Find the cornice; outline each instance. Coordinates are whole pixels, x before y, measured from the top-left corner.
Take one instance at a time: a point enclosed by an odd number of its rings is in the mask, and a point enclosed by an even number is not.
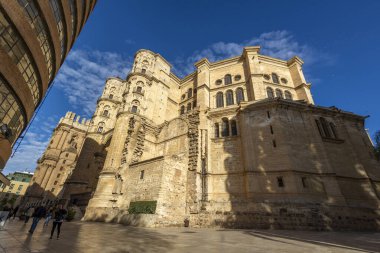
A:
[[[107,82],[110,80],[116,79],[117,80],[121,82],[123,82],[127,81],[119,77],[111,77],[113,76],[109,77],[106,79],[106,83]]]
[[[168,101],[169,101],[177,105],[180,104],[178,103],[169,97],[168,96]]]
[[[212,88],[210,89],[211,91],[226,90],[226,91],[233,88],[240,87],[244,87],[246,85],[247,81],[241,81],[243,82],[239,82],[227,85],[220,85],[220,87]]]
[[[59,130],[57,129],[62,128],[63,131],[65,131],[65,130],[69,132],[73,129],[76,129],[74,130],[84,133],[88,132],[86,131],[88,130],[84,130],[79,128],[72,125],[67,124],[67,123],[62,122],[54,129]],[[88,129],[90,127],[88,126],[87,126],[79,122],[76,122],[79,124],[84,127]],[[72,122],[75,123],[75,122],[76,121]],[[65,129],[66,128],[68,129]]]
[[[101,97],[97,100],[97,104],[98,103],[102,101],[105,101],[112,102],[116,104],[121,104],[121,102],[113,99]]]
[[[132,169],[132,168],[137,166],[140,165],[150,163],[157,161],[159,161],[164,160],[164,156],[160,156],[156,157],[142,161],[137,162],[133,163],[130,164],[129,168]]]
[[[213,61],[210,65],[211,68],[209,69],[220,67],[221,65],[228,64],[232,63],[237,62],[242,59],[242,55],[238,55],[240,56],[237,56],[229,58],[214,62]]]
[[[301,67],[304,63],[303,60],[299,57],[298,56],[294,56],[294,57],[287,61],[287,64],[289,67],[295,64],[299,64]]]
[[[197,72],[195,71],[190,74],[184,77],[180,82],[181,85],[188,81],[195,76],[196,76]]]
[[[288,66],[286,61],[274,58],[267,56],[262,55],[258,55],[259,62],[260,61],[267,62],[269,63],[276,64],[282,67],[286,67],[287,68]]]
[[[271,85],[271,87],[273,86],[277,86],[282,88],[293,89],[295,88],[288,85],[280,84],[279,84],[263,80],[265,81],[262,82],[266,85]]]
[[[172,78],[176,83],[177,81],[178,86],[180,84],[181,80],[180,78],[176,76],[173,72],[170,72],[169,77]]]
[[[205,66],[210,67],[210,63],[208,59],[206,58],[202,58],[202,59],[195,63],[194,65],[197,69],[198,68],[203,65],[207,65]]]
[[[338,116],[339,115],[344,117],[362,121],[369,116],[363,116],[355,114],[351,112],[341,110],[335,107],[327,107],[312,105],[300,100],[295,101],[293,100],[288,100],[279,98],[269,99],[263,99],[263,100],[248,102],[241,102],[240,106],[238,109],[238,113],[243,113],[251,109],[266,107],[270,106],[275,107],[281,106],[282,107],[291,107],[296,109],[305,111],[318,112],[324,114],[330,114],[334,116]]]
[[[133,71],[129,72],[126,78],[126,81],[129,81],[129,77],[130,78],[137,75],[140,76],[147,78],[150,81],[152,81],[153,76],[148,75],[144,73],[138,72],[131,72]]]
[[[198,92],[201,88],[204,88],[208,90],[206,91],[210,91],[210,89],[208,85],[207,84],[203,84],[199,86],[197,86],[197,88]]]
[[[312,83],[306,83],[308,84],[303,83],[295,87],[296,90],[301,88],[305,88],[303,87],[310,89],[312,85],[310,84]]]
[[[212,118],[213,117],[217,117],[221,115],[224,116],[226,116],[226,114],[235,113],[239,110],[240,106],[235,104],[227,107],[218,108],[214,108],[207,111],[208,116]]]
[[[250,52],[259,54],[260,52],[260,48],[262,47],[258,46],[246,46],[248,47],[244,47],[243,50],[243,55],[244,53],[248,53]]]

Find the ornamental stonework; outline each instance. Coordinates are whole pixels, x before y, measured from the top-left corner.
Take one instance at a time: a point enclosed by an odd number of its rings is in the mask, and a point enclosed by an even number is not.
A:
[[[171,72],[172,65],[159,54],[143,49],[136,53],[133,67],[126,79],[108,78],[91,122],[78,123],[68,114],[59,124],[53,134],[51,143],[39,161],[30,189],[35,201],[60,201],[68,205],[75,205],[83,211],[85,221],[116,222],[148,227],[183,226],[185,221],[192,227],[216,227],[303,229],[331,230],[336,229],[379,229],[380,165],[375,158],[372,145],[364,127],[365,117],[333,107],[315,106],[311,93],[311,88],[302,71],[303,60],[296,56],[285,61],[260,54],[260,47],[245,47],[241,55],[215,62],[202,59],[195,64],[195,71],[182,79]],[[53,187],[61,167],[66,173],[58,188]],[[61,166],[65,159],[67,167]]]

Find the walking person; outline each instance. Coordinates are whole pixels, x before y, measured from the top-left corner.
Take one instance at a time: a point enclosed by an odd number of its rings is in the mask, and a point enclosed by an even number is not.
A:
[[[7,216],[6,220],[10,219],[12,217],[14,209],[13,208],[12,206],[9,210],[8,216]]]
[[[57,240],[59,239],[60,231],[63,221],[67,214],[67,211],[62,207],[61,203],[55,211],[54,219],[53,223],[53,227],[52,227],[50,239],[52,239],[56,226],[57,228]]]
[[[34,207],[30,207],[30,209],[29,207],[25,213],[25,224],[28,223],[29,218],[33,215],[35,210]]]
[[[33,215],[33,222],[29,231],[32,235],[37,225],[41,218],[45,216],[46,214],[46,210],[44,206],[39,206],[35,211]]]
[[[19,209],[19,205],[18,207],[17,205],[13,212],[13,220],[14,220],[16,216]]]
[[[46,219],[45,217],[44,227],[47,226],[48,226],[48,224],[52,217],[53,213],[53,209],[54,208],[50,207],[47,212]]]

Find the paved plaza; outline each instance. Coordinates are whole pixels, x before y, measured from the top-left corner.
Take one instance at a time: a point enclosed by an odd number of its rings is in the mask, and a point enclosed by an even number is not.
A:
[[[325,232],[274,230],[237,230],[215,229],[173,228],[140,228],[124,226],[119,224],[114,224],[82,222],[67,222],[62,225],[61,239],[49,239],[51,223],[48,228],[43,228],[43,221],[40,222],[34,234],[30,236],[27,232],[31,224],[31,220],[27,225],[20,221],[14,220],[7,224],[6,230],[0,231],[0,252],[14,253],[25,252],[84,252],[89,253],[94,252],[98,253],[109,252],[115,253],[120,252],[199,252],[203,253],[210,252],[273,252],[281,253],[290,252],[294,253],[327,252],[380,252],[380,233],[362,232]]]

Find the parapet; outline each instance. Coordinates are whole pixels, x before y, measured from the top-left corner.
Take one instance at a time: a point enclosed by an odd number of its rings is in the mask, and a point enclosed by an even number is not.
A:
[[[84,118],[81,119],[81,117],[72,112],[68,111],[65,116],[60,119],[59,124],[64,124],[72,126],[81,130],[87,131],[87,130],[90,125],[91,120]]]

